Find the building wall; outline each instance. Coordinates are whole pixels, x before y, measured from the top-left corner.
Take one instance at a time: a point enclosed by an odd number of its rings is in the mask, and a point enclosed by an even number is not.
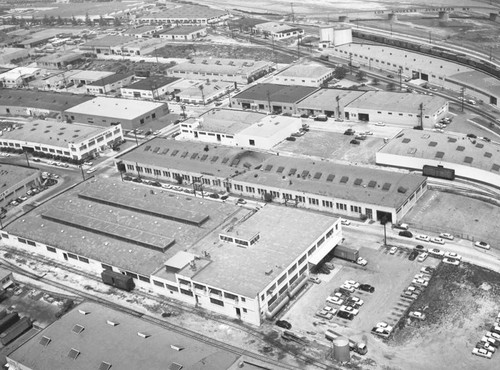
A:
[[[320,87],[323,82],[333,76],[334,70],[332,69],[331,71],[321,76],[313,77],[312,78],[308,77],[295,77],[283,76],[278,74],[273,77],[273,83],[280,84],[291,85],[295,85],[315,87]],[[304,67],[305,69],[308,67]]]
[[[112,93],[119,91],[122,87],[130,84],[134,80],[134,76],[132,75],[121,80],[102,86],[87,85],[87,92],[92,95],[104,95],[114,92]]]
[[[210,17],[177,18],[172,18],[166,17],[164,18],[142,17],[138,20],[140,23],[157,24],[177,25],[188,26],[197,26],[213,24],[217,24],[224,21],[231,16],[228,14],[224,14],[220,16]]]
[[[269,101],[265,100],[258,100],[256,99],[252,100],[235,98],[231,97],[231,108],[250,109],[258,111],[267,112],[277,112],[295,114],[297,113],[296,103],[291,103],[275,102],[271,101],[271,108],[269,105]]]
[[[485,183],[500,188],[500,172],[487,171],[482,169],[460,164],[430,159],[413,157],[409,156],[404,156],[380,152],[376,152],[376,164],[404,168],[422,171],[424,165],[436,166],[440,165],[446,168],[454,169],[456,176],[469,179],[475,181]]]
[[[177,184],[176,176],[181,176],[186,184],[201,181],[205,190],[210,189],[218,192],[227,191],[235,195],[264,200],[265,194],[270,194],[274,203],[286,204],[302,208],[316,210],[358,219],[363,215],[375,220],[377,219],[377,211],[391,213],[393,222],[400,221],[411,208],[400,209],[395,207],[377,205],[349,200],[333,196],[323,196],[302,191],[284,191],[280,188],[244,182],[233,178],[227,178],[205,173],[203,174],[157,166],[139,164],[139,172],[136,168],[136,162],[123,160],[129,174],[158,180]],[[425,181],[419,192],[415,191],[414,201],[411,194],[407,195],[408,204],[413,205],[428,188]]]
[[[170,89],[170,84],[156,89],[148,90],[141,90],[123,87],[121,89],[121,93],[123,97],[128,98],[136,98],[153,100],[162,97],[171,92]]]
[[[159,35],[160,38],[170,40],[183,41],[190,40],[194,40],[198,38],[203,37],[207,35],[207,31],[205,28],[188,34],[186,34],[164,33]]]
[[[32,116],[34,117],[47,116],[54,113],[58,115],[57,118],[61,118],[60,117],[61,112],[57,111],[48,110],[48,109],[35,108],[27,106],[18,106],[4,105],[0,105],[0,114],[4,115],[21,116],[28,116],[26,117]],[[27,100],[26,103],[30,103]]]
[[[8,203],[17,198],[26,194],[26,192],[32,188],[32,187],[40,185],[41,181],[41,171],[38,171],[17,183],[10,186],[9,188],[5,189],[2,188],[0,194],[0,207],[5,207]]]

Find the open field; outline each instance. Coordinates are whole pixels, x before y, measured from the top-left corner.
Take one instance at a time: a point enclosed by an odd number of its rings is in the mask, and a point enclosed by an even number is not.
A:
[[[480,200],[475,199],[460,195],[428,190],[424,195],[408,214],[404,217],[404,221],[417,228],[439,232],[448,232],[470,238],[480,239],[490,243],[493,248],[500,246],[496,245],[500,239],[500,230],[498,227],[498,216],[500,213],[499,207]]]

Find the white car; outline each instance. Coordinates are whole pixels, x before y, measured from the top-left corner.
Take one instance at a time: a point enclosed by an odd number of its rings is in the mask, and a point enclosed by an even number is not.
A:
[[[391,332],[393,330],[393,326],[392,326],[385,322],[378,322],[376,326],[377,328],[381,328],[388,332]]]
[[[338,297],[335,296],[331,296],[326,299],[326,302],[335,305],[342,305],[344,301],[344,300]]]
[[[91,174],[96,171],[96,168],[91,168],[86,171],[87,174]]]
[[[478,343],[477,343],[476,347],[485,349],[490,352],[494,353],[495,351],[495,347],[486,339],[488,338],[483,338],[487,340],[485,341],[482,340]]]
[[[429,240],[433,243],[443,245],[445,244],[445,241],[441,238],[437,237],[433,237]]]
[[[375,125],[378,126],[385,126],[385,123],[383,122],[376,122]]]
[[[83,165],[88,166],[92,166],[93,164],[93,162],[87,161],[83,163]]]
[[[350,285],[343,284],[340,288],[342,288],[342,289],[351,293],[354,293],[356,288],[354,286]]]
[[[428,280],[420,279],[413,279],[412,284],[419,285],[425,287],[429,286],[428,285]]]
[[[364,303],[364,301],[358,297],[354,296],[350,296],[352,297],[349,297],[349,300],[355,303],[360,306],[362,306]]]
[[[351,225],[351,222],[350,221],[345,219],[341,219],[341,224],[345,226],[347,226]]]
[[[485,335],[487,336],[485,337],[489,337],[497,340],[500,340],[500,334],[492,332],[487,331]]]
[[[488,250],[490,249],[490,245],[488,243],[481,241],[476,241],[474,244],[474,246],[480,248]]]
[[[477,356],[482,357],[489,359],[491,359],[492,355],[492,353],[484,349],[480,348],[473,348],[472,353],[473,354]]]
[[[366,260],[361,257],[359,257],[356,262],[357,264],[362,266],[366,266],[368,262],[366,261],[368,260]]]
[[[426,252],[424,252],[420,254],[417,260],[420,262],[426,261],[425,260],[428,256],[429,254]]]
[[[416,239],[419,240],[428,242],[430,241],[430,237],[426,235],[420,234],[416,236]]]
[[[413,318],[421,320],[425,320],[426,319],[426,315],[423,313],[419,311],[411,311],[410,313],[409,311],[409,316]]]
[[[352,286],[356,289],[359,288],[360,284],[360,283],[353,280],[346,280],[344,283],[344,285]]]
[[[423,273],[419,273],[414,276],[415,279],[421,279],[429,281],[431,277],[432,276]]]
[[[369,131],[367,131],[363,133],[365,134],[363,135],[373,135],[373,132]]]
[[[359,309],[353,308],[355,307],[349,306],[344,305],[340,307],[339,311],[343,311],[351,313],[354,315],[357,315],[359,313]]]
[[[337,310],[330,306],[325,306],[323,309],[323,311],[332,312],[332,313],[336,313]]]
[[[429,249],[428,252],[429,254],[434,256],[437,257],[443,257],[445,253],[446,252],[439,250],[441,249],[434,248],[433,249]]]
[[[398,248],[395,246],[391,248],[389,252],[391,255],[395,254],[397,252]]]
[[[462,258],[463,257],[458,254],[454,252],[445,252],[444,255],[444,257],[449,258],[455,259],[457,260],[461,260]]]
[[[372,330],[372,332],[375,336],[376,335],[380,336],[384,338],[388,338],[390,336],[390,332],[389,332],[383,328],[378,327],[374,327]]]
[[[454,240],[454,236],[452,234],[448,233],[440,233],[440,235],[439,236],[444,239],[450,240]]]
[[[457,266],[460,264],[460,261],[456,259],[450,258],[445,257],[444,259],[443,257],[443,262],[447,264],[449,264]]]
[[[320,284],[321,282],[321,281],[318,277],[312,276],[310,276],[309,279],[309,281],[314,283],[316,284]]]

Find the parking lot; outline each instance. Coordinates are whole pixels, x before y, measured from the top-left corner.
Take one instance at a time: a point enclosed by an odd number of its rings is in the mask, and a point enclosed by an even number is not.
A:
[[[289,321],[293,326],[293,331],[300,334],[325,343],[324,333],[327,329],[331,329],[356,341],[361,340],[367,341],[369,346],[370,341],[375,340],[370,331],[377,322],[384,321],[391,325],[397,323],[413,301],[401,297],[402,292],[411,284],[415,274],[419,273],[423,266],[436,266],[440,261],[429,257],[424,262],[408,261],[409,250],[400,248],[396,254],[390,256],[388,248],[382,246],[377,250],[365,248],[360,248],[360,254],[370,262],[366,267],[357,266],[353,263],[335,258],[333,261],[335,268],[332,273],[328,275],[320,274],[321,284],[315,284],[283,315],[283,319]],[[375,293],[370,293],[358,290],[353,295],[362,299],[364,303],[352,321],[343,319],[336,316],[329,321],[314,315],[326,305],[326,298],[346,280],[354,280],[361,283],[367,283],[375,287]],[[334,308],[340,307],[328,304]]]

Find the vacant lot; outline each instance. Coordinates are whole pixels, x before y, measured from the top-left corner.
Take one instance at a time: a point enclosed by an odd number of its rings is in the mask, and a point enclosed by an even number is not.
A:
[[[350,144],[350,141],[354,139],[354,136],[349,136],[334,132],[320,131],[310,131],[303,136],[298,138],[295,142],[285,141],[274,148],[278,151],[291,152],[299,154],[313,156],[330,159],[342,160],[350,163],[375,164],[375,153],[383,145],[383,139],[373,137],[369,137],[365,140],[361,140],[359,145]]]
[[[473,238],[487,241],[494,245],[500,238],[500,230],[498,227],[498,216],[500,213],[500,209],[496,206],[483,201],[460,195],[453,194],[430,190],[426,193],[405,217],[404,221],[415,227],[436,232],[445,231],[468,238]]]

